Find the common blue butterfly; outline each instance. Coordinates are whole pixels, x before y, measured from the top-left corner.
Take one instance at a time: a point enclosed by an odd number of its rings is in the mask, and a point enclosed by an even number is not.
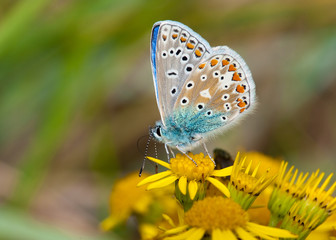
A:
[[[156,22],[152,28],[151,41],[151,61],[156,99],[162,121],[157,121],[155,126],[150,129],[151,135],[160,142],[164,143],[168,154],[168,147],[177,149],[183,153],[203,143],[208,154],[204,143],[206,139],[221,132],[231,126],[252,109],[255,104],[255,85],[250,71],[244,60],[234,51],[226,46],[211,47],[207,41],[188,27],[179,22],[167,20]]]

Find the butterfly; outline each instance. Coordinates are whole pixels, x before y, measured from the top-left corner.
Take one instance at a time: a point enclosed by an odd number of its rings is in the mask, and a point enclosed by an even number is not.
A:
[[[209,155],[204,142],[211,136],[217,135],[229,127],[233,126],[237,121],[250,112],[256,101],[255,86],[250,70],[240,55],[233,50],[226,46],[211,47],[208,42],[195,32],[184,24],[174,21],[167,20],[157,22],[153,25],[150,43],[150,55],[156,99],[161,118],[150,130],[151,136],[164,144],[169,158],[168,149],[175,148],[184,153],[202,144]]]

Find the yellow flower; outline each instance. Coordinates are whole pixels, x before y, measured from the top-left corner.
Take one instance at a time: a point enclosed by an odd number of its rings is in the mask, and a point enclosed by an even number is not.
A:
[[[173,192],[172,189],[165,188],[157,191],[147,192],[144,187],[136,187],[140,180],[137,172],[134,172],[116,182],[112,189],[109,200],[110,213],[108,217],[101,222],[100,226],[103,231],[107,231],[112,229],[119,224],[124,223],[132,214],[136,214],[138,216],[143,216],[142,219],[153,222],[160,218],[163,211],[174,212],[172,205],[176,203],[176,199],[170,198]],[[148,174],[144,173],[143,176],[149,176]]]
[[[293,174],[294,166],[293,166],[287,171],[288,162],[282,161],[279,172],[275,180],[275,185],[269,201],[268,206],[271,212],[271,220],[270,225],[275,226],[282,220],[287,213],[291,207],[296,201],[304,196],[307,184],[305,182],[308,176],[308,173],[304,174],[301,172],[299,175],[297,168]]]
[[[232,167],[225,168],[220,170],[215,170],[212,160],[207,156],[202,153],[195,155],[189,152],[189,156],[196,162],[196,166],[186,155],[177,154],[176,157],[171,159],[169,164],[160,160],[154,158],[148,157],[148,159],[169,169],[163,172],[155,174],[141,181],[138,185],[139,186],[150,183],[147,187],[147,190],[164,187],[176,182],[178,189],[182,195],[187,195],[187,192],[191,200],[194,200],[199,190],[204,190],[205,195],[204,183],[209,182],[215,186],[229,198],[230,193],[225,185],[214,177],[224,177],[231,174]]]
[[[233,167],[229,185],[228,186],[231,196],[233,200],[241,205],[243,209],[247,210],[249,208],[256,198],[265,189],[271,184],[276,176],[268,177],[268,170],[262,174],[258,173],[260,163],[254,168],[252,168],[252,160],[249,159],[248,165],[245,164],[247,157],[241,158],[239,153],[238,153],[235,160]]]
[[[320,187],[318,187],[324,177],[324,173],[319,174],[319,170],[313,174],[307,181],[305,188],[305,197],[295,202],[290,209],[284,218],[281,227],[289,230],[299,235],[299,239],[305,239],[309,235],[311,231],[315,229],[325,221],[336,209],[336,198],[331,196],[336,188],[336,181],[326,192],[325,190],[330,181],[333,174],[330,174]]]
[[[207,197],[194,203],[190,210],[185,213],[184,218],[184,223],[169,230],[165,231],[164,235],[166,240],[179,240],[183,239],[190,240],[199,240],[203,238],[203,236],[211,236],[211,239],[216,240],[220,240],[224,239],[231,240],[235,240],[239,239],[244,240],[256,239],[256,237],[274,240],[280,238],[295,238],[296,236],[285,230],[264,226],[250,222],[247,212],[241,208],[241,206],[228,198],[218,196],[216,197]]]

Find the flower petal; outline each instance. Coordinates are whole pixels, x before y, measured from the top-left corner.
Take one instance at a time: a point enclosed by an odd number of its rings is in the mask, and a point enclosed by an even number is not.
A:
[[[214,170],[212,174],[210,175],[213,176],[223,177],[231,175],[232,171],[232,167],[233,168],[231,165],[230,167],[228,167],[218,170]]]
[[[198,190],[198,185],[196,181],[194,180],[193,180],[189,182],[188,187],[190,199],[193,200],[195,197]]]
[[[178,177],[174,175],[172,175],[157,181],[148,185],[146,189],[149,190],[153,189],[158,188],[164,187],[172,183],[177,179],[178,179]]]
[[[204,235],[205,231],[206,230],[202,228],[198,228],[187,238],[185,239],[188,240],[201,240]]]
[[[100,224],[100,228],[104,231],[108,231],[115,227],[116,225],[120,223],[120,221],[122,221],[125,219],[119,219],[115,217],[111,216],[109,216],[109,217],[103,220]]]
[[[219,234],[221,234],[217,236],[219,237],[218,240],[224,240],[222,239],[229,240],[237,240],[237,237],[233,234],[231,230],[224,230],[222,231],[218,229],[220,233]],[[214,235],[213,236],[212,234],[213,240],[215,240]],[[213,233],[214,234],[214,230]],[[219,233],[215,233],[217,234]]]
[[[247,225],[251,230],[252,233],[253,229],[259,230],[268,235],[271,236],[285,238],[295,238],[298,236],[294,234],[293,234],[289,231],[288,230],[271,227],[265,226],[250,222],[248,222]]]
[[[221,191],[223,194],[229,198],[230,197],[230,193],[228,189],[223,183],[216,179],[211,177],[207,177],[206,180],[208,181]]]
[[[177,226],[175,224],[171,217],[166,214],[162,214],[163,219],[167,221],[170,226],[175,227]]]
[[[172,171],[168,170],[166,171],[152,175],[144,179],[137,184],[137,187],[141,186],[148,183],[156,181],[172,174]]]
[[[166,169],[171,169],[170,164],[161,160],[155,158],[149,157],[146,158],[162,166],[168,168]]]
[[[166,240],[184,240],[191,236],[197,229],[196,228],[192,228],[187,231],[182,233],[181,233],[177,235],[164,238]]]
[[[181,176],[183,177],[180,177],[178,184],[178,186],[180,190],[183,195],[186,195],[187,189],[187,177],[185,176]]]
[[[188,228],[190,226],[186,225],[181,225],[183,226],[179,226],[165,231],[164,235],[169,235],[176,234],[182,232]]]
[[[241,227],[237,227],[236,229],[235,227],[235,230],[238,235],[240,239],[247,240],[257,240],[257,238],[256,238],[252,235],[246,231],[242,228]]]

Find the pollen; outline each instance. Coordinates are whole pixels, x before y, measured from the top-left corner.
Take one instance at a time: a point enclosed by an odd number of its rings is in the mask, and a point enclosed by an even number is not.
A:
[[[209,156],[205,157],[203,153],[195,154],[195,155],[191,153],[187,154],[195,161],[195,163],[189,158],[185,155],[177,154],[175,158],[170,159],[171,170],[177,175],[180,176],[186,176],[188,180],[202,180],[211,175],[215,167]],[[196,162],[197,166],[195,164]]]
[[[247,224],[248,220],[248,214],[242,209],[238,203],[236,203],[230,199],[217,196],[218,197],[206,197],[205,199],[195,202],[192,207],[189,211],[185,213],[185,222],[190,226],[202,228],[208,231],[215,229],[228,230],[233,230],[239,227],[243,227]]]

